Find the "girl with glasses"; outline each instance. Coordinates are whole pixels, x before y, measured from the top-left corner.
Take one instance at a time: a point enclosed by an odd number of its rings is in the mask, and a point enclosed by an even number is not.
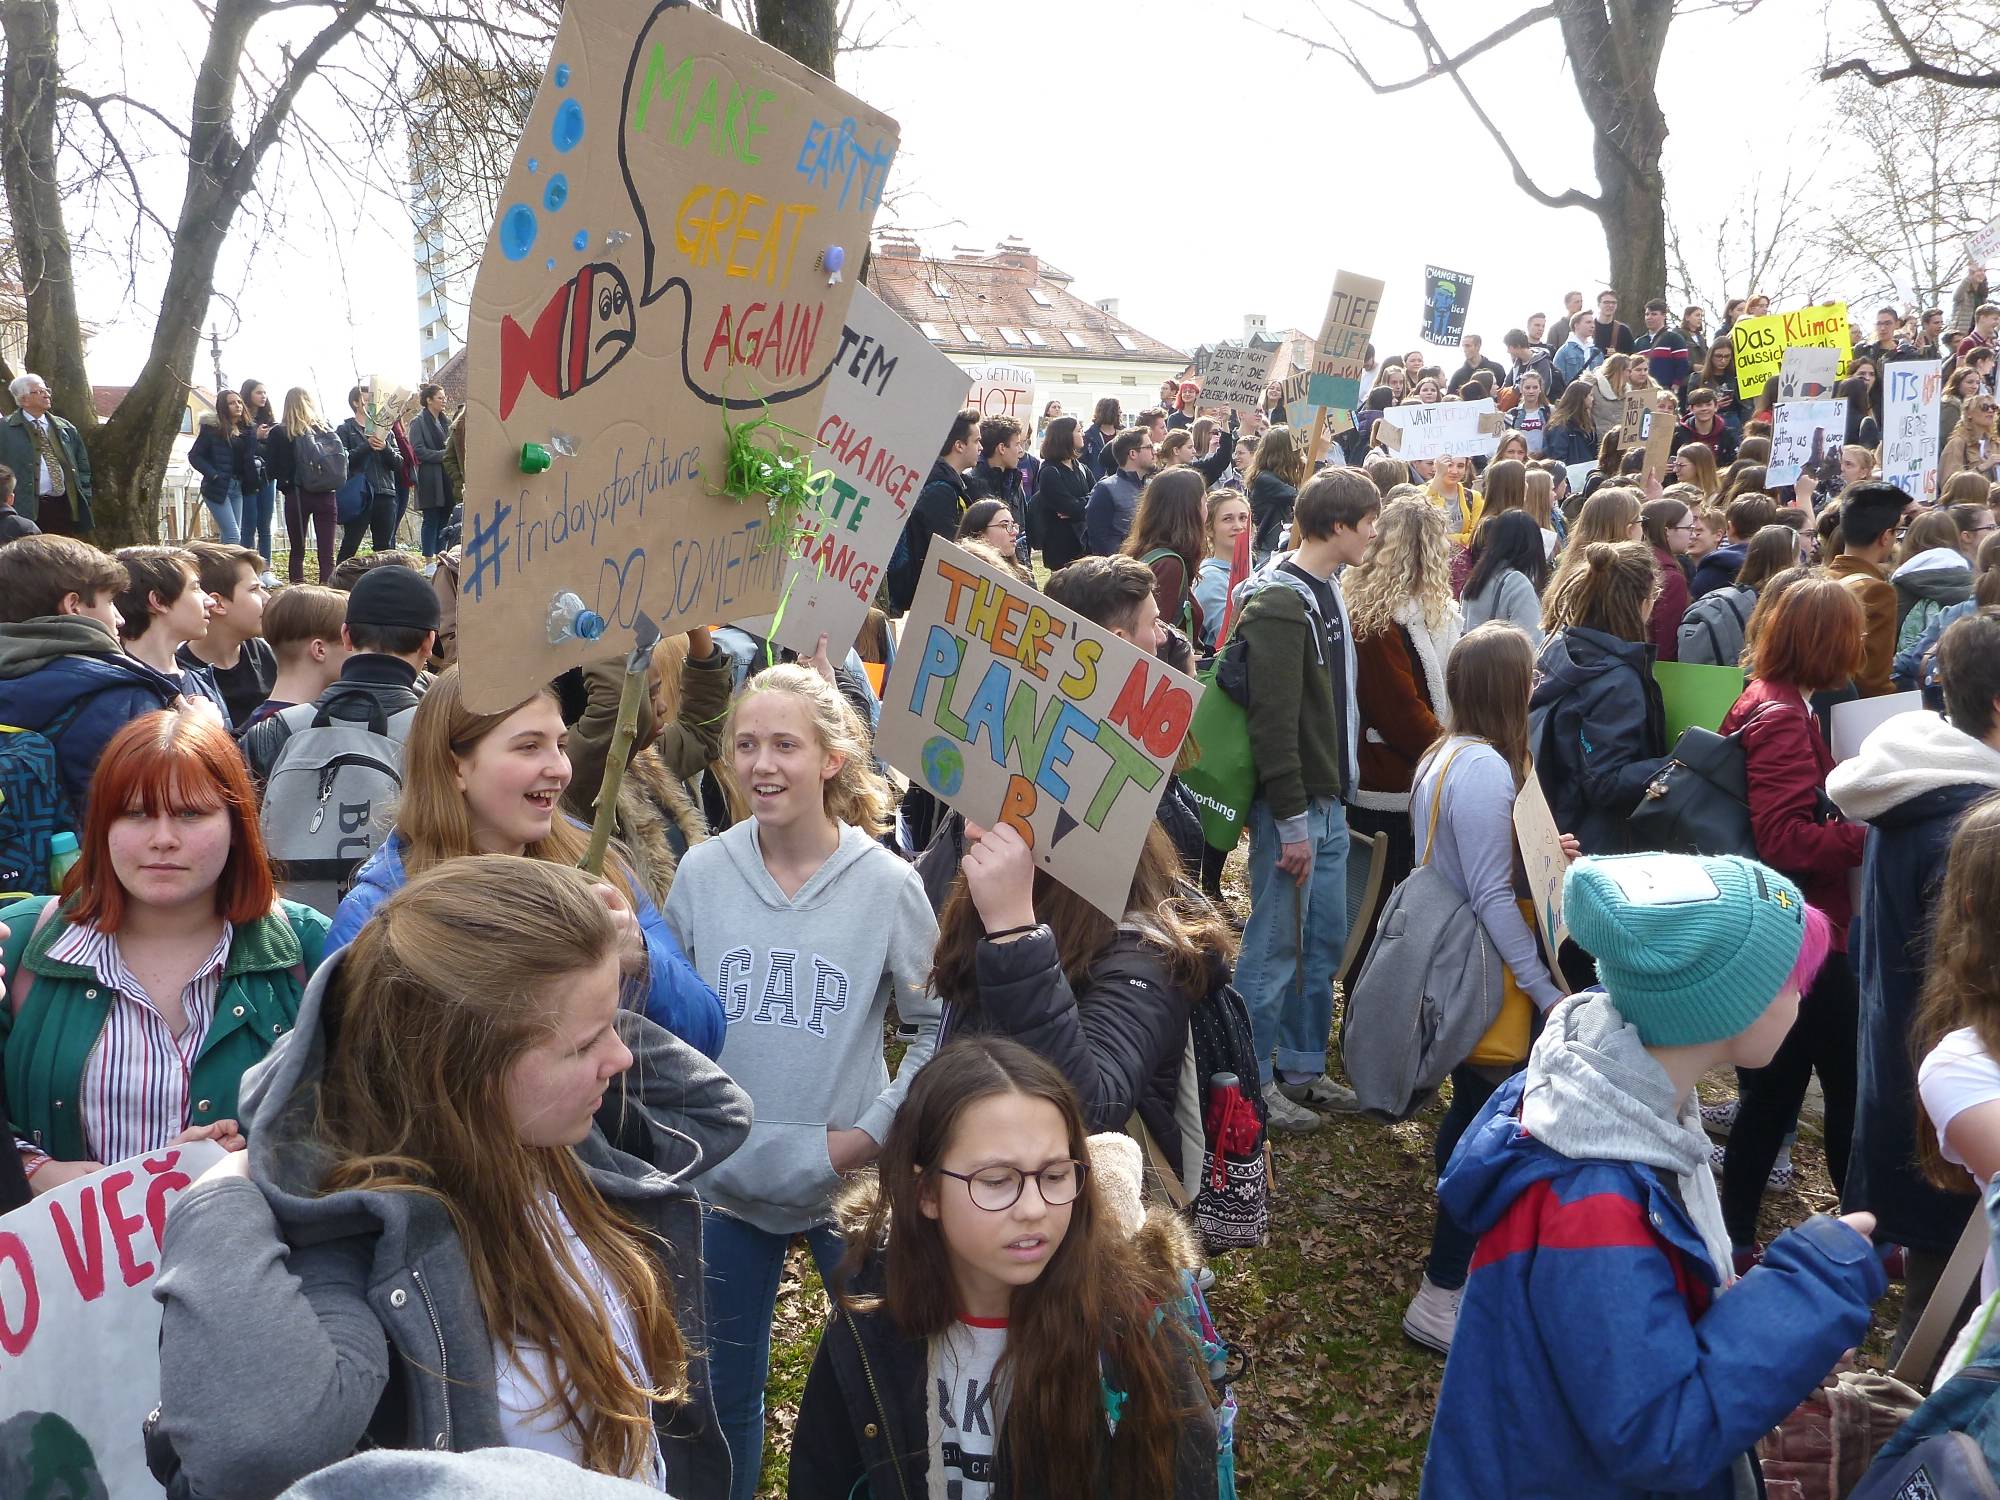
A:
[[[1996,443],[1996,413],[2000,407],[1991,395],[1975,393],[1964,400],[1960,421],[1944,445],[1939,472],[1940,485],[1947,484],[1959,472],[1972,471],[1992,481],[2000,469],[2000,443]]]
[[[1218,1440],[1197,1354],[1177,1317],[1159,1311],[1181,1295],[1184,1238],[1156,1220],[1134,1238],[1094,1172],[1077,1099],[1056,1069],[1014,1042],[975,1037],[946,1046],[919,1074],[884,1143],[878,1179],[849,1200],[849,1247],[835,1280],[837,1302],[808,1377],[793,1436],[789,1491],[792,1500],[842,1500],[865,1489],[876,1495],[1190,1497],[1217,1493]]]
[[[1662,498],[1643,505],[1640,516],[1644,537],[1652,549],[1660,581],[1660,592],[1648,627],[1660,661],[1677,661],[1678,630],[1689,603],[1688,575],[1683,561],[1701,530],[1692,509],[1681,499]]]

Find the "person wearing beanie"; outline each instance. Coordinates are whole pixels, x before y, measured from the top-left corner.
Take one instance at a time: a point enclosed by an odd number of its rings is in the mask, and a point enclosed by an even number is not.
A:
[[[1601,984],[1555,1006],[1524,1070],[1501,1087],[1461,1142],[1439,1186],[1440,1205],[1478,1239],[1445,1371],[1419,1496],[1462,1500],[1570,1493],[1606,1500],[1674,1495],[1720,1500],[1758,1493],[1752,1449],[1864,1337],[1887,1278],[1871,1243],[1872,1215],[1816,1216],[1775,1239],[1759,1266],[1735,1279],[1694,1086],[1714,1066],[1765,1066],[1784,1039],[1830,944],[1827,922],[1782,875],[1745,858],[1648,854],[1577,860],[1563,884],[1563,914],[1577,942],[1596,956]]]
[[[341,639],[350,652],[337,679],[314,703],[335,719],[369,722],[378,716],[385,722],[416,706],[421,696],[417,678],[425,668],[441,619],[440,603],[430,580],[411,566],[377,566],[363,573],[349,592]],[[282,713],[256,724],[239,741],[254,778],[262,787],[294,730]]]

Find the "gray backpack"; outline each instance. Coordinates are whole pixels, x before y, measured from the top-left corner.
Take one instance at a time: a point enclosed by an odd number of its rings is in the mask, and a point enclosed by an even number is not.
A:
[[[415,707],[388,716],[373,698],[360,698],[369,710],[366,720],[333,717],[330,705],[301,704],[277,715],[289,732],[267,778],[260,820],[268,855],[278,874],[283,897],[313,906],[330,917],[351,886],[355,873],[387,835],[391,809],[402,788],[403,750]]]
[[[1677,659],[1684,664],[1736,666],[1743,650],[1748,619],[1755,606],[1755,591],[1732,584],[1703,595],[1688,606],[1677,632]]]
[[[1340,1040],[1343,1068],[1365,1114],[1388,1123],[1405,1120],[1426,1104],[1454,1067],[1461,1064],[1499,1017],[1503,995],[1503,964],[1470,903],[1428,862],[1454,749],[1436,779],[1422,863],[1392,891],[1382,910],[1368,959],[1346,997]]]

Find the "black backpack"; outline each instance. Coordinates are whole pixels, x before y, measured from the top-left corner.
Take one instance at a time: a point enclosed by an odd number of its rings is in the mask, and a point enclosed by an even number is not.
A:
[[[311,429],[293,439],[295,481],[301,491],[319,493],[338,490],[348,477],[348,461],[345,447],[336,435],[319,429]]]

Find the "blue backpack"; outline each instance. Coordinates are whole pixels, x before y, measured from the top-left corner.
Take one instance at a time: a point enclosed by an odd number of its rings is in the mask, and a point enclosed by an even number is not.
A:
[[[63,784],[52,739],[75,713],[74,705],[70,711],[38,732],[0,723],[0,903],[53,893],[50,878],[50,845],[54,833],[79,827]]]

